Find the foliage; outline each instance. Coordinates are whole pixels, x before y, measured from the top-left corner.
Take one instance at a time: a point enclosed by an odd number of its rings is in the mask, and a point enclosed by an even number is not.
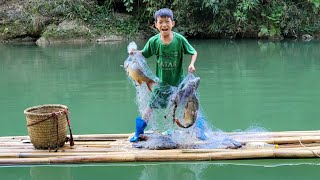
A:
[[[33,29],[45,29],[43,28],[39,28],[38,26],[39,22],[38,19],[43,19],[47,17],[52,20],[47,24],[55,23],[59,23],[64,20],[77,20],[85,23],[92,28],[94,33],[98,35],[102,35],[106,33],[120,34],[125,35],[135,35],[138,31],[138,25],[136,19],[119,16],[113,10],[114,0],[104,0],[103,3],[99,2],[99,6],[96,0],[29,0],[30,2],[26,8],[25,12],[28,17],[29,15],[29,21],[33,26],[38,28]],[[133,0],[123,0],[126,4],[128,6],[132,4]],[[126,9],[128,11],[132,11],[132,8],[128,7]]]
[[[268,37],[277,38],[283,36],[293,37],[303,33],[311,33],[320,31],[319,26],[320,18],[319,14],[320,6],[320,0],[295,1],[289,0],[239,0],[235,1],[227,0],[146,0],[140,0],[144,5],[144,9],[145,13],[139,13],[143,16],[152,16],[154,12],[160,8],[166,7],[171,8],[174,12],[178,31],[189,36],[212,37],[221,36],[234,37],[241,36]],[[140,20],[146,19],[146,17],[139,17]],[[135,10],[133,7],[132,14],[135,14]],[[134,6],[134,3],[129,6]]]
[[[296,37],[305,33],[320,33],[320,0],[307,0],[305,1],[287,0],[190,0],[90,0],[28,0],[34,2],[27,8],[30,13],[30,22],[38,25],[33,27],[42,27],[38,20],[45,19],[38,16],[74,20],[78,19],[89,24],[98,33],[105,31],[129,35],[135,35],[142,29],[146,32],[153,24],[153,15],[156,10],[166,7],[173,10],[176,23],[175,30],[187,36],[198,37],[228,37],[232,38],[243,37],[258,37],[265,38]],[[120,4],[123,6],[124,10],[118,9]],[[119,17],[119,12],[124,15]]]
[[[133,5],[132,7],[133,1],[134,0],[123,0],[124,5],[126,8],[127,12],[131,12],[133,9]]]

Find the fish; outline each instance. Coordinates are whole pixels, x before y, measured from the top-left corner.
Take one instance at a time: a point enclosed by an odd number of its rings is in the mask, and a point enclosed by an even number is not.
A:
[[[152,85],[155,84],[156,84],[156,82],[147,76],[146,77],[145,73],[144,73],[142,68],[136,60],[131,61],[133,62],[129,62],[127,66],[123,66],[125,67],[128,74],[131,79],[135,81],[140,85],[144,82],[147,86],[150,91],[152,91]]]
[[[137,45],[133,42],[131,42],[128,46],[129,57],[126,59],[123,66],[127,73],[129,77],[140,85],[142,85],[142,83],[146,83],[147,87],[148,87],[149,91],[152,91],[152,86],[153,84],[157,84],[155,81],[146,74],[146,69],[148,68],[146,64],[147,63],[144,63],[145,60],[143,56],[140,52],[136,51],[135,52],[136,46]]]
[[[183,118],[184,124],[183,126],[177,118],[174,119],[174,120],[179,127],[184,128],[188,128],[192,126],[195,122],[197,118],[197,115],[199,107],[199,102],[196,96],[196,95],[192,94],[194,95],[188,97],[188,100],[184,108],[184,113]]]
[[[200,77],[196,77],[188,81],[183,85],[178,87],[177,91],[174,95],[172,99],[173,113],[172,111],[173,122],[177,124],[179,127],[184,128],[188,128],[192,126],[195,122],[197,118],[197,114],[199,109],[199,101],[196,95],[196,91],[199,86],[200,82]],[[175,117],[177,107],[182,104],[183,105],[185,104],[184,108],[183,121],[183,125],[179,119]]]
[[[196,77],[192,79],[187,81],[187,82],[178,87],[176,100],[180,101],[187,97],[188,97],[193,94],[195,94],[196,91],[199,86],[200,82],[200,77]],[[190,78],[190,76],[189,76],[185,78]]]

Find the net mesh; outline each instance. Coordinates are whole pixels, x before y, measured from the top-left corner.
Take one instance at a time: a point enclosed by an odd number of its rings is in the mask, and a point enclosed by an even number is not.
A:
[[[155,149],[190,148],[238,148],[242,146],[241,142],[247,141],[253,137],[258,138],[252,134],[258,134],[267,130],[257,126],[253,126],[244,131],[235,129],[234,133],[226,133],[208,123],[205,113],[199,101],[199,94],[197,90],[201,79],[190,73],[182,80],[178,87],[164,85],[159,80],[152,72],[148,66],[144,57],[137,49],[137,45],[132,41],[128,46],[128,51],[129,55],[123,64],[126,70],[130,81],[135,87],[136,91],[136,102],[139,112],[142,117],[147,117],[148,123],[148,130],[153,133],[145,133],[149,137],[147,141],[139,142],[133,146],[140,148]],[[199,135],[205,136],[207,140],[199,142]],[[152,91],[148,86],[154,81]],[[180,123],[183,127],[191,126],[187,128],[182,128],[176,125]],[[257,136],[260,138],[267,138],[264,136]]]

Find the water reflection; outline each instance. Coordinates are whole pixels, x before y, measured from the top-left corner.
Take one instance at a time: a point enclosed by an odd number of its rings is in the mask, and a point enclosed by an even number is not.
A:
[[[28,166],[0,167],[0,173],[1,179],[10,180],[32,180],[41,179],[74,180],[72,179],[81,180],[120,179],[138,179],[142,180],[147,179],[157,180],[174,179],[198,180],[227,179],[245,179],[260,180],[279,179],[279,173],[283,178],[292,180],[309,179],[318,179],[320,165],[318,159],[266,159],[264,160],[231,160],[225,161],[197,162],[189,162],[137,163],[119,163],[103,164],[69,165]]]
[[[66,166],[58,167],[54,167],[54,168],[47,166],[33,166],[35,167],[30,167],[30,174],[31,180],[57,180],[57,179],[61,180],[65,179],[66,180],[73,180],[74,178],[72,174],[71,167]]]
[[[139,176],[139,180],[148,180],[152,179],[154,180],[173,179],[194,180],[199,180],[203,179],[203,172],[208,168],[209,164],[203,164],[205,163],[199,164],[196,163],[192,164],[180,164],[178,165],[179,167],[177,168],[177,164],[167,164],[166,166],[152,165],[145,165],[140,177]]]

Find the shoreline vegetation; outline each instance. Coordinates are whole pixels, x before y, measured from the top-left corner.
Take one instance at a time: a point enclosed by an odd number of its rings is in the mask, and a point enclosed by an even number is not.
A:
[[[241,0],[237,1],[225,0],[202,0],[196,1],[174,0],[53,0],[0,0],[0,42],[35,42],[39,45],[46,45],[51,43],[66,42],[95,42],[118,41],[133,39],[146,39],[157,33],[153,25],[153,13],[158,9],[164,7],[171,8],[174,12],[176,24],[174,31],[178,32],[189,38],[243,39],[244,38],[277,40],[288,39],[297,39],[307,41],[314,39],[320,39],[320,0],[295,1],[289,0]]]

